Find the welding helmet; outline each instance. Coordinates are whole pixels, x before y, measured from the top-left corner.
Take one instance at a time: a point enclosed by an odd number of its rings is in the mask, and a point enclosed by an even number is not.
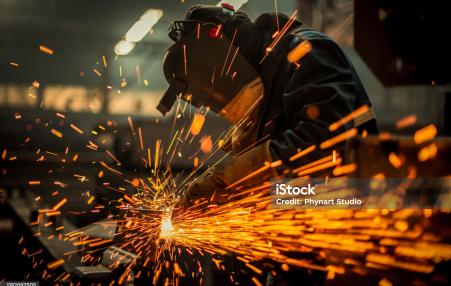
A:
[[[248,36],[247,40],[242,32],[251,29],[252,24],[246,14],[234,11],[232,7],[226,4],[221,7],[211,6],[194,6],[187,15],[184,21],[174,21],[170,26],[169,35],[176,43],[168,49],[163,62],[163,71],[169,87],[161,99],[157,108],[163,115],[169,111],[178,97],[188,101],[196,107],[205,106],[218,113],[224,107],[249,83],[260,76],[253,65],[243,55],[242,50],[249,54],[253,53],[252,49],[259,45]],[[247,45],[243,50],[240,41]]]

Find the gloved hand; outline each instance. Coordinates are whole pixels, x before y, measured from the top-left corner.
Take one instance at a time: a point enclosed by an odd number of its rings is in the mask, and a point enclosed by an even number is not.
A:
[[[271,167],[272,159],[270,151],[270,142],[269,140],[261,144],[234,158],[230,164],[219,170],[215,170],[211,175],[189,187],[185,194],[176,206],[185,208],[193,205],[196,201],[201,199],[208,200],[216,204],[222,204],[227,202],[228,196],[232,194],[238,186],[242,186],[247,187],[260,184],[271,177],[277,176],[275,169]],[[254,176],[246,178],[249,175],[259,169],[263,170]],[[231,185],[234,186],[229,189],[226,188]]]
[[[226,186],[222,178],[220,170],[214,172],[210,175],[203,179],[191,185],[177,204],[176,207],[186,208],[194,205],[197,201],[204,200],[213,200],[217,199],[216,195],[217,196],[223,193]],[[216,196],[212,198],[213,194]]]

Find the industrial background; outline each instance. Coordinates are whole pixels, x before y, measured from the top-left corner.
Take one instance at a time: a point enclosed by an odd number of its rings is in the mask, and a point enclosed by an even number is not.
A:
[[[55,180],[67,185],[74,196],[86,192],[94,193],[108,181],[114,180],[106,175],[101,177],[93,162],[104,159],[104,153],[86,149],[86,144],[91,134],[70,132],[73,128],[62,119],[68,118],[78,128],[100,134],[95,144],[104,144],[122,162],[125,173],[136,174],[139,164],[134,156],[136,147],[128,136],[129,118],[133,118],[133,125],[142,127],[143,141],[152,142],[160,139],[168,145],[170,138],[160,138],[173,124],[171,116],[161,117],[155,107],[167,86],[161,70],[165,50],[173,43],[167,35],[169,24],[176,19],[182,19],[191,5],[200,3],[216,5],[219,1],[167,0],[0,0],[0,153],[0,276],[0,280],[21,280],[32,268],[32,263],[23,253],[17,242],[24,238],[33,239],[43,255],[50,257],[69,251],[33,235],[28,224],[37,216],[36,198],[37,194],[51,206],[60,201],[53,198]],[[240,2],[243,10],[253,18],[265,12],[278,11],[289,15],[300,6],[299,19],[326,33],[341,45],[355,66],[373,105],[381,133],[390,132],[399,135],[411,135],[412,131],[428,124],[435,124],[440,136],[449,135],[449,116],[446,112],[447,85],[438,85],[434,78],[413,80],[398,80],[389,73],[400,74],[407,65],[401,57],[395,57],[388,65],[386,74],[370,67],[371,57],[358,51],[359,45],[381,45],[374,50],[383,54],[386,47],[379,41],[362,43],[362,35],[368,35],[377,28],[365,31],[360,21],[366,21],[355,10],[360,5],[351,0],[308,0],[298,2],[294,0],[249,0]],[[104,218],[101,212],[92,212],[93,207],[84,201],[71,200],[63,207],[87,215],[77,216],[70,213],[58,218],[70,229],[83,227]],[[151,31],[134,45],[124,40],[127,31],[149,8],[158,12]],[[208,113],[208,122],[202,132],[212,138],[214,142],[230,125],[216,115]],[[193,161],[176,157],[171,168],[176,172],[193,167]],[[396,128],[396,121],[413,114],[417,118],[410,127],[400,130]],[[57,153],[65,153],[71,159],[77,154],[78,160],[69,160],[63,166]],[[64,142],[49,133],[50,125],[64,135]],[[193,153],[202,146],[196,143],[191,146]],[[30,180],[44,182],[37,186],[30,184]],[[384,12],[380,9],[377,16],[384,18]],[[387,1],[367,1],[382,3]]]

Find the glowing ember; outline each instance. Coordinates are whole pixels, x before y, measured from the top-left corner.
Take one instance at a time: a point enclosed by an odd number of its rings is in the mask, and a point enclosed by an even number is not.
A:
[[[196,113],[194,116],[190,130],[191,134],[194,136],[198,135],[200,132],[204,124],[205,120],[205,115],[199,114],[201,113]]]
[[[40,45],[39,48],[40,51],[49,55],[53,55],[54,51],[53,50],[49,48],[44,45]]]
[[[294,63],[298,61],[311,51],[312,47],[309,41],[305,40],[306,41],[303,41],[298,45],[287,55],[287,59],[290,63]]]

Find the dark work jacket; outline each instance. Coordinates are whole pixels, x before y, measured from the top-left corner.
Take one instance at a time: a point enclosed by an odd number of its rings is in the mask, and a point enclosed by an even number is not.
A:
[[[193,202],[200,197],[210,198],[214,192],[218,192],[215,197],[216,203],[224,203],[228,201],[229,191],[221,193],[226,187],[230,189],[256,185],[277,175],[292,176],[297,174],[287,172],[331,154],[335,150],[344,158],[345,141],[326,149],[321,149],[320,144],[326,140],[355,127],[354,121],[350,121],[334,132],[329,131],[329,126],[352,112],[364,104],[371,105],[362,85],[350,62],[336,43],[322,33],[303,27],[299,22],[295,23],[263,61],[261,61],[267,48],[273,40],[272,36],[277,29],[275,14],[263,14],[253,23],[240,24],[237,40],[241,52],[260,74],[264,87],[263,100],[249,117],[250,124],[242,124],[231,145],[233,156],[231,162],[220,169],[215,170],[212,174],[201,181],[186,185],[190,189],[186,194],[185,202]],[[287,61],[287,54],[304,40],[309,40],[313,49],[299,61],[299,67]],[[280,159],[284,163],[280,165],[276,164],[277,170],[267,169],[260,171],[258,176],[245,177],[263,166],[268,161],[276,161]],[[359,132],[365,129],[369,133],[377,133],[375,120],[373,119],[358,127]],[[314,151],[294,161],[289,160],[294,154],[313,145],[317,146]],[[308,110],[313,105],[317,110],[317,116],[310,117]],[[279,15],[280,28],[287,22],[288,17]],[[328,174],[328,170],[314,176]]]
[[[331,39],[322,33],[308,28],[297,21],[264,60],[257,67],[263,80],[265,93],[263,103],[261,116],[258,123],[257,140],[268,136],[271,141],[270,147],[273,158],[282,159],[286,166],[296,167],[310,162],[332,152],[332,150],[322,150],[317,147],[315,151],[297,161],[291,162],[289,158],[303,149],[313,145],[318,145],[324,141],[356,126],[352,120],[334,132],[329,132],[329,125],[344,117],[364,104],[371,106],[370,101],[351,63],[338,45]],[[260,57],[264,54],[264,50],[272,41],[271,35],[276,31],[275,21],[275,14],[264,14],[257,19],[255,23],[263,34],[263,50]],[[312,46],[312,50],[299,61],[299,67],[287,61],[287,54],[304,40],[308,40]],[[365,130],[370,134],[377,133],[376,121],[373,119],[358,127],[359,132]],[[318,117],[312,118],[306,113],[310,106],[315,106],[319,112]],[[279,14],[279,22],[281,27],[285,24],[288,18]],[[344,143],[331,148],[343,153]]]

